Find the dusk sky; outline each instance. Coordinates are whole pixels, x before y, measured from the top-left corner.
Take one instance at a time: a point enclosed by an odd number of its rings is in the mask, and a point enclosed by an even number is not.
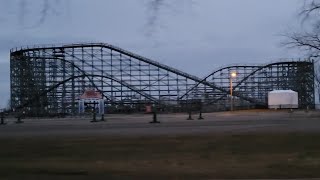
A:
[[[0,5],[0,108],[6,105],[9,99],[10,84],[9,79],[9,54],[10,48],[28,45],[41,44],[69,43],[86,42],[102,42],[112,44],[197,76],[202,77],[219,67],[237,63],[238,64],[267,63],[284,58],[303,58],[304,54],[280,45],[284,41],[283,34],[298,29],[301,24],[298,17],[299,11],[303,5],[303,1],[297,0],[166,0],[157,8],[153,8],[148,0],[70,0],[66,1],[52,0],[50,6],[43,11],[43,0],[25,0],[26,4],[21,4],[21,0],[1,0]]]

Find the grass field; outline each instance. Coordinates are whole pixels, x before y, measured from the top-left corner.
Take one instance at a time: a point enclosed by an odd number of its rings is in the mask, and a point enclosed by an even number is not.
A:
[[[96,179],[207,179],[226,178],[230,179],[239,178],[311,178],[320,177],[320,134],[289,134],[279,133],[275,134],[207,135],[197,136],[161,137],[104,138],[100,137],[44,138],[12,138],[0,139],[0,179]]]

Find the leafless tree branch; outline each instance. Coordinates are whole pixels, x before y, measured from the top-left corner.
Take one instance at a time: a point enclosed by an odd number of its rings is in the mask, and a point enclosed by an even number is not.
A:
[[[26,0],[20,0],[19,5],[20,10],[19,11],[19,20],[20,24],[23,24],[25,20],[25,18],[24,14],[26,14],[26,10],[27,4]]]
[[[38,13],[38,19],[34,20],[33,18],[34,25],[31,26],[31,28],[40,26],[48,19],[50,15],[59,15],[61,7],[62,0],[43,0],[39,1],[27,0],[18,0],[14,3],[18,3],[19,8],[18,12],[19,16],[19,21],[21,25],[28,21],[30,25],[30,22],[28,18],[28,13]],[[172,9],[174,3],[178,6],[183,6],[187,2],[193,4],[193,0],[147,0],[147,8],[150,14],[148,15],[146,24],[147,34],[151,35],[159,28],[163,27],[160,21],[162,13],[165,10]],[[38,8],[34,8],[34,6],[41,4],[40,11],[37,11]],[[63,2],[67,4],[69,2],[65,1]]]
[[[303,25],[308,26],[310,30],[306,32],[298,33],[292,33],[286,36],[287,38],[287,42],[283,43],[288,47],[294,48],[298,48],[308,53],[310,58],[314,58],[319,59],[320,55],[320,0],[305,0],[304,6],[303,7],[299,15],[303,17],[302,19]],[[320,84],[320,66],[316,68],[316,74],[315,79],[319,88]]]
[[[158,29],[164,26],[160,21],[161,21],[161,15],[165,14],[163,13],[168,13],[168,9],[169,10],[173,12],[177,9],[174,7],[179,7],[179,10],[182,6],[183,8],[185,4],[193,5],[195,1],[191,0],[148,0],[147,9],[148,9],[150,13],[147,20],[146,26],[147,30],[147,34],[148,36],[152,36]]]
[[[154,34],[159,25],[160,13],[162,12],[160,12],[163,8],[167,8],[168,6],[168,4],[166,4],[167,0],[150,0],[147,5],[147,9],[149,10],[150,14],[148,17],[146,25],[147,31],[147,36],[152,36],[152,34]]]
[[[310,17],[311,14],[315,12],[316,14],[317,12],[320,8],[320,2],[316,1],[318,0],[312,0],[310,3],[310,0],[306,0],[304,4],[304,8],[303,9],[300,13],[300,15],[303,15],[307,17]]]
[[[39,18],[32,27],[36,27],[41,25],[46,21],[50,14],[57,15],[59,15],[59,10],[58,12],[59,4],[62,2],[59,0],[43,0],[39,2],[43,3],[42,4],[39,13]],[[33,10],[29,11],[29,8],[34,6],[33,3],[35,2],[28,0],[20,0],[18,1],[19,7],[19,13],[18,11],[19,16],[19,20],[20,24],[24,24],[24,22],[25,22],[29,12],[34,12],[35,10],[31,9]]]

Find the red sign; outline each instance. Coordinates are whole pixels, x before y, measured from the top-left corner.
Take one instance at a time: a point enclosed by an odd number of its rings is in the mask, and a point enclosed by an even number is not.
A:
[[[92,89],[88,90],[84,90],[86,91],[80,96],[80,99],[103,99],[102,95],[101,93],[96,91]]]

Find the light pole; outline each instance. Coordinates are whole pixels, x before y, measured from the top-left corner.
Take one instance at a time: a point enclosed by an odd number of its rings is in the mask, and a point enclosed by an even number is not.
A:
[[[236,78],[237,74],[236,72],[231,72],[230,77],[230,110],[233,111],[233,86],[232,79],[235,78]]]

